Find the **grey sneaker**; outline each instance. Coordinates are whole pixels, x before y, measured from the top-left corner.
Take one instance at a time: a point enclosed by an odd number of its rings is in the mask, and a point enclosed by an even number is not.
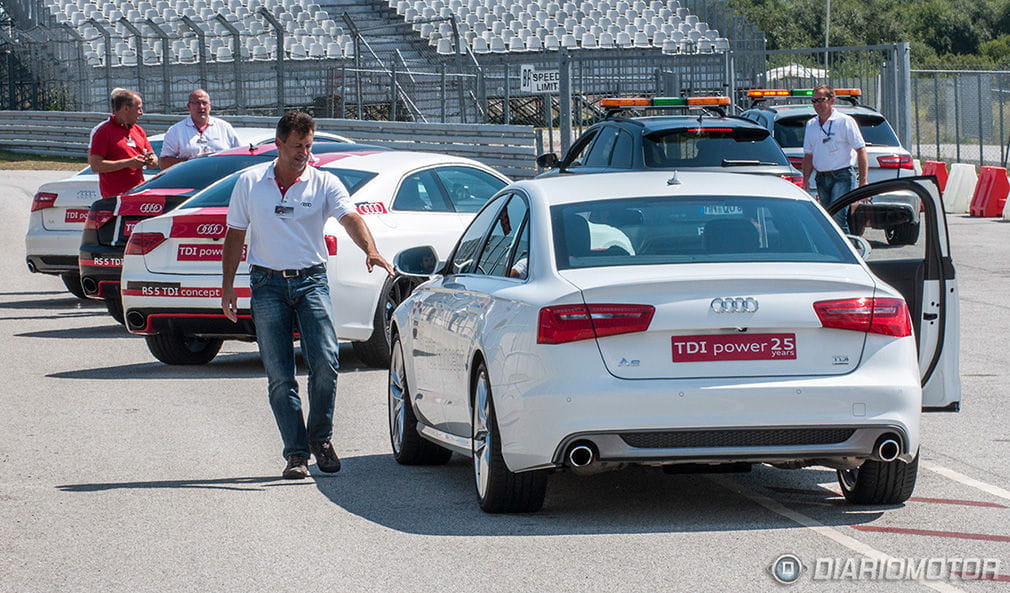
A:
[[[314,442],[309,445],[310,449],[316,460],[317,466],[321,471],[328,473],[334,473],[340,471],[341,463],[330,441]]]
[[[283,472],[282,477],[286,479],[303,479],[310,476],[307,465],[308,461],[308,457],[300,454],[294,454],[289,457],[286,467]]]

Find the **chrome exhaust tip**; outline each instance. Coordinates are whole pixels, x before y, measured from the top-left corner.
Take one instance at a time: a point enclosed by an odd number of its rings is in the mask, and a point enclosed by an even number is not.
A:
[[[34,262],[30,260],[26,260],[26,264],[28,269],[30,273],[35,273],[38,271]]]
[[[886,435],[878,440],[877,444],[874,450],[876,458],[880,461],[885,462],[890,462],[896,460],[900,454],[901,448],[899,442],[889,435]]]
[[[97,283],[92,277],[86,277],[81,280],[82,287],[86,294],[93,295],[98,293],[99,288]]]
[[[567,457],[569,463],[572,467],[579,468],[584,467],[592,463],[595,458],[595,453],[591,447],[585,444],[576,444],[570,448]]]

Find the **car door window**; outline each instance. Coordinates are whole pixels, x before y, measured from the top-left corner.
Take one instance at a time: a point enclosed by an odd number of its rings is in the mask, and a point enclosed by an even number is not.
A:
[[[584,160],[589,149],[593,143],[598,131],[597,129],[592,129],[587,131],[584,135],[579,138],[569,151],[566,157],[567,163],[566,168],[576,168],[584,165]]]
[[[518,196],[514,196],[504,208],[500,210],[496,219],[492,222],[489,234],[478,260],[478,264],[475,273],[494,276],[508,276],[510,268],[509,264],[511,255],[524,220],[528,210],[525,200]]]
[[[447,212],[452,210],[433,172],[428,170],[409,175],[403,179],[393,203],[393,210],[410,211],[426,211]]]
[[[626,131],[620,130],[615,143],[610,162],[610,167],[617,169],[631,169],[633,164],[633,152],[634,140],[631,134]]]
[[[484,171],[470,167],[454,166],[437,168],[436,174],[441,181],[448,195],[451,205],[456,212],[471,213],[476,213],[482,208],[489,198],[506,185],[504,181]]]
[[[610,162],[611,155],[617,142],[618,130],[613,127],[608,127],[601,131],[597,140],[593,145],[583,164],[588,167],[608,167]]]
[[[471,273],[476,267],[478,255],[490,228],[496,221],[498,215],[510,194],[497,198],[486,206],[475,218],[460,239],[451,260],[447,274],[464,274]]]
[[[528,214],[523,224],[514,248],[509,268],[509,276],[515,278],[526,279],[528,275],[529,265],[529,247],[530,223]]]

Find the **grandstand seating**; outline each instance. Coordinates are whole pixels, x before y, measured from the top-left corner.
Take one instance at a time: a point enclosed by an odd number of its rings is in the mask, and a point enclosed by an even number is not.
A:
[[[147,24],[148,18],[170,36],[170,62],[187,64],[201,61],[198,35],[182,22],[183,15],[192,20],[205,36],[207,61],[276,60],[276,33],[256,11],[264,6],[284,27],[284,57],[292,60],[353,58],[353,41],[322,6],[308,0],[42,0],[56,22],[71,25],[85,40],[85,60],[92,66],[106,65],[105,39],[94,22],[111,34],[111,66],[161,63],[162,41]],[[404,26],[411,26],[417,37],[437,55],[451,55],[456,49],[451,23],[429,20],[456,16],[460,35],[474,55],[568,50],[661,49],[663,53],[728,52],[731,43],[675,0],[517,0],[506,4],[497,0],[385,0]],[[241,55],[235,56],[229,29],[217,19],[219,14],[241,34]],[[140,41],[123,22],[131,24],[143,34]]]

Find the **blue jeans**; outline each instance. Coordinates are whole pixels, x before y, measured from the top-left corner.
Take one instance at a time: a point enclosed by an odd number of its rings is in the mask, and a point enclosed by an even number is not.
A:
[[[331,438],[338,369],[338,343],[332,319],[332,309],[326,272],[284,279],[281,275],[253,269],[250,273],[251,307],[260,355],[267,375],[269,399],[283,442],[283,456],[287,458],[294,454],[309,455],[309,442],[327,441]],[[296,321],[300,335],[301,349],[308,368],[308,397],[309,411],[307,422],[303,420],[301,400],[298,391],[293,339]]]
[[[856,188],[854,171],[849,168],[830,173],[817,173],[815,177],[816,189],[820,203],[826,208],[845,194]],[[844,208],[834,215],[834,220],[842,230],[844,234],[849,234],[848,215],[848,208]]]

